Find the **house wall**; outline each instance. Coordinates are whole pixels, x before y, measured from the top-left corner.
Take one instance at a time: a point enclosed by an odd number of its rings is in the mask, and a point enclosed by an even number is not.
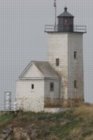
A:
[[[66,33],[48,33],[48,59],[50,63],[55,70],[57,70],[60,75],[61,80],[60,93],[61,96],[60,97],[65,99],[69,98],[67,96],[67,91],[68,93],[67,89],[68,75],[68,34]],[[59,66],[56,66],[56,58],[59,58],[60,64]]]
[[[69,98],[82,99],[84,99],[84,85],[83,81],[84,83],[83,74],[83,34],[81,33],[69,33],[68,36],[68,94]],[[77,88],[74,88],[74,80],[78,81],[77,82]],[[78,58],[74,59],[74,51],[78,52],[77,53],[77,57]]]
[[[31,67],[28,69],[28,72],[27,70],[24,76],[24,78],[41,78],[42,77],[43,78],[44,77],[42,73],[38,70],[36,66],[32,63]]]
[[[46,79],[45,82],[45,89],[44,100],[45,100],[44,104],[45,106],[54,105],[58,105],[59,104],[60,94],[60,86],[59,88],[60,84],[60,81],[57,79],[49,80],[51,79]],[[54,90],[52,91],[50,91],[50,84],[51,82],[54,83]]]
[[[25,111],[32,111],[36,112],[43,111],[44,109],[44,80],[19,80],[21,81],[17,81],[16,86],[16,96],[18,109],[21,109]],[[31,84],[34,84],[34,89],[31,89]]]

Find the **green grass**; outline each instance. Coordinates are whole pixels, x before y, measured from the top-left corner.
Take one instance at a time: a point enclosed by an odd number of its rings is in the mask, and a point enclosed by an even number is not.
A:
[[[8,113],[5,114],[0,116],[0,123],[5,122],[9,120],[11,120],[12,116],[11,114],[6,114]]]
[[[9,124],[10,124],[13,119],[14,119],[14,115],[11,113],[6,113],[2,115],[0,115],[0,133],[1,133],[3,128],[4,128]]]
[[[42,113],[44,112],[38,113],[33,113],[29,112],[20,114],[18,115],[17,122],[19,126],[22,126],[30,124],[34,123],[34,127],[36,127],[36,128],[41,130],[42,134],[41,132],[42,135],[39,134],[39,136],[42,140],[42,136],[44,132],[44,131],[48,130],[50,136],[51,135],[56,135],[59,140],[61,140],[65,138],[69,135],[70,135],[70,134],[73,128],[74,129],[76,127],[78,127],[80,123],[80,119],[76,117],[74,116],[76,115],[74,115],[72,110],[68,111],[59,113],[52,114],[48,113]],[[26,124],[25,123],[26,121]]]
[[[55,114],[40,112],[42,113],[24,112],[19,112],[15,118],[12,113],[6,114],[0,116],[0,130],[1,130],[10,124],[13,124],[18,127],[21,127],[25,128],[31,125],[33,129],[37,130],[38,135],[38,139],[36,140],[44,140],[45,136],[46,138],[47,136],[48,140],[52,140],[54,137],[54,140],[93,140],[93,106],[81,106],[81,107],[67,111],[59,113],[55,113]]]

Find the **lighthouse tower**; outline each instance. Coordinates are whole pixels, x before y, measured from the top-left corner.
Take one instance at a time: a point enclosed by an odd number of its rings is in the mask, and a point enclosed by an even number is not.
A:
[[[74,25],[74,16],[68,12],[67,7],[65,7],[64,10],[64,12],[57,17],[58,19],[58,25],[57,23],[56,27],[51,25],[46,25],[45,30],[47,32],[48,36],[48,60],[52,67],[59,73],[60,77],[60,97],[61,103],[68,103],[71,101],[73,101],[75,103],[84,101],[84,88],[83,69],[83,34],[86,33],[86,26]]]

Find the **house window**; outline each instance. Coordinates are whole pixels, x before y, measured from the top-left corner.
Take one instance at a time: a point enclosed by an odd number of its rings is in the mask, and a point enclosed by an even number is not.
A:
[[[34,84],[32,84],[31,87],[31,89],[34,89]]]
[[[54,83],[52,81],[50,84],[50,91],[54,91]]]
[[[77,57],[77,51],[74,51],[74,59],[78,58]]]
[[[56,66],[59,66],[59,58],[56,58]]]
[[[74,87],[76,90],[77,86],[77,82],[78,81],[74,80]]]

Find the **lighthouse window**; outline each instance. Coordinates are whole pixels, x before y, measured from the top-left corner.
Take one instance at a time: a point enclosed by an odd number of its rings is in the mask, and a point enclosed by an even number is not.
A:
[[[59,66],[59,58],[56,58],[56,66]]]
[[[34,89],[34,84],[32,84],[31,87],[31,89]]]
[[[78,58],[77,57],[77,51],[74,51],[74,59]]]
[[[50,91],[54,91],[54,83],[52,81],[50,84]]]
[[[77,82],[78,81],[74,80],[74,87],[76,90],[77,86]]]
[[[68,21],[66,18],[64,21],[65,26],[66,24],[67,26]]]

